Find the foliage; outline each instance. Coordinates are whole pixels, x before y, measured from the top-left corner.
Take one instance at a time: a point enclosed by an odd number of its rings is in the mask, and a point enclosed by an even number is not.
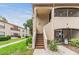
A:
[[[28,49],[25,43],[25,41],[22,41],[22,42],[11,45],[3,48],[0,48],[0,55],[29,55],[33,53],[33,50],[32,49]]]
[[[56,41],[55,42],[54,40],[50,42],[49,46],[50,50],[55,51],[59,50],[58,49],[58,47]]]
[[[27,38],[30,36],[25,36]]]
[[[79,48],[79,39],[71,39],[69,42],[70,45],[74,46]]]
[[[32,24],[32,19],[29,19],[23,24],[26,29],[27,29],[28,26],[30,29],[31,35],[32,33],[32,28],[33,22]]]
[[[0,36],[0,41],[5,41],[11,39],[11,36]]]
[[[29,44],[32,44],[32,37],[31,36],[27,38],[26,43],[27,47]]]
[[[11,39],[11,36],[7,35],[7,37],[6,35],[7,39]]]

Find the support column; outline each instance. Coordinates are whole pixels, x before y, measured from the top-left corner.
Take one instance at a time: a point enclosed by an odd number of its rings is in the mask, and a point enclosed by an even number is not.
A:
[[[52,28],[51,26],[52,30],[52,37],[51,35],[53,41],[54,39],[54,6],[52,9],[52,18],[51,23],[52,21]]]
[[[33,34],[32,43],[32,47],[34,50],[35,46],[36,36],[36,22],[37,24],[36,19],[36,8],[34,8],[33,19],[32,18],[33,22]]]

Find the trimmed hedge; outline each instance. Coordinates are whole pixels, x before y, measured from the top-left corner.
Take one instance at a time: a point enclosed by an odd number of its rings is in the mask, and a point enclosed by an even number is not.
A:
[[[5,41],[11,39],[11,36],[0,36],[0,41]]]

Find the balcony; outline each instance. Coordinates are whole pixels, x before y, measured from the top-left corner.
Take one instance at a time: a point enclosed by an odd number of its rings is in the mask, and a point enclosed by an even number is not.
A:
[[[53,17],[54,21],[53,19],[55,29],[62,28],[72,28],[79,29],[79,8],[57,8],[55,9],[54,10],[54,19]]]
[[[17,31],[21,31],[19,29],[15,28],[9,28],[12,30]]]

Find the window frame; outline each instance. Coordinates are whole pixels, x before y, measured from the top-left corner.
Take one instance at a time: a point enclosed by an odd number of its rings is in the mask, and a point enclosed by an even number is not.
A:
[[[59,8],[55,8],[54,11],[54,17],[75,17],[79,17],[79,16],[76,15],[75,13],[79,12],[79,8]],[[62,10],[62,11],[63,12],[63,10],[64,9],[66,9],[66,13],[65,11],[66,15],[67,16],[63,16],[64,14],[62,13],[62,14],[63,14],[63,15],[61,16],[57,14],[56,16],[56,12],[58,12],[57,10],[57,9]],[[75,14],[74,16],[69,16],[69,13],[70,9],[74,10],[75,11],[74,15]],[[61,12],[60,12],[58,13],[61,13]],[[73,13],[73,12],[72,11],[72,13]]]

